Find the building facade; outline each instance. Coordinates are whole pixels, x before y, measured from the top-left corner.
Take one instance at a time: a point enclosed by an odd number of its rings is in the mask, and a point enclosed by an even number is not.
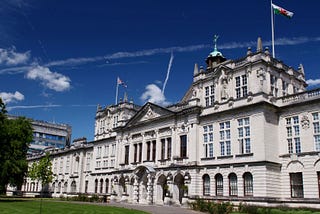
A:
[[[261,39],[258,39],[256,53],[249,49],[243,58],[235,60],[228,60],[215,48],[206,59],[206,69],[195,64],[192,83],[179,104],[163,107],[148,102],[143,106],[137,106],[125,98],[120,104],[103,107],[98,106],[95,124],[95,138],[93,142],[77,141],[70,148],[51,150],[55,178],[51,185],[52,196],[58,197],[62,194],[75,195],[79,193],[109,195],[114,200],[145,204],[184,204],[189,200],[199,197],[213,200],[254,203],[262,205],[283,205],[320,207],[320,89],[307,90],[304,70],[302,65],[295,69],[272,57],[267,48],[263,50]],[[32,192],[32,181],[27,178],[23,191]],[[40,155],[29,158],[30,164],[39,159]]]
[[[45,150],[51,148],[55,148],[62,149],[66,147],[70,146],[70,142],[72,131],[72,129],[70,125],[65,124],[49,123],[51,122],[30,119],[33,130],[33,140],[30,144],[28,152],[29,155],[32,155],[36,153],[41,153]],[[9,119],[15,119],[16,117],[17,116],[9,115]]]

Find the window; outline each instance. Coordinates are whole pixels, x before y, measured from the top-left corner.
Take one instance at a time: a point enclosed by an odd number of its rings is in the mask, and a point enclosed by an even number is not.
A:
[[[226,121],[228,122],[223,122],[219,124],[220,126],[220,155],[223,156],[227,156],[231,155],[231,136],[230,125],[230,121]]]
[[[102,157],[101,156],[102,147],[100,146],[98,147],[97,148],[97,153],[96,157],[98,158]]]
[[[244,118],[238,119],[238,135],[239,149],[239,153],[242,154],[246,154],[251,153],[251,147],[250,134],[251,136],[250,129],[250,120],[247,116],[247,118]]]
[[[156,140],[153,140],[152,143],[152,161],[155,162],[156,158]]]
[[[105,182],[105,193],[106,193],[110,192],[108,191],[109,189],[108,190],[109,186],[109,179],[106,179]]]
[[[276,97],[278,96],[278,88],[277,84],[278,78],[276,76],[272,75],[270,75],[270,86],[271,94]]]
[[[86,170],[89,171],[90,171],[90,164],[91,160],[90,153],[87,153],[86,162]]]
[[[236,90],[236,98],[246,97],[247,95],[247,75],[245,74],[240,76],[235,77],[236,85],[235,92]]]
[[[151,145],[151,143],[149,140],[147,143],[146,141],[147,147],[147,156],[146,160],[149,161],[150,160],[150,156],[151,148],[150,149]]]
[[[76,183],[74,180],[71,184],[71,192],[73,193],[77,192],[76,189]]]
[[[170,159],[171,158],[172,148],[172,142],[171,138],[167,138],[167,159]]]
[[[243,174],[244,190],[244,196],[253,196],[253,177],[251,173],[249,172],[247,172]]]
[[[205,125],[207,126],[203,126],[203,132],[204,132],[203,136],[203,140],[204,152],[205,158],[210,158],[214,156],[213,145],[213,125]]]
[[[137,161],[138,148],[138,144],[134,144],[134,163],[138,162]]]
[[[100,179],[100,193],[103,193],[103,183],[104,183],[103,179]]]
[[[302,173],[300,172],[296,173],[290,173],[290,178],[291,196],[293,198],[302,198],[304,197],[303,190],[303,182]]]
[[[115,156],[116,148],[116,144],[112,144],[111,151],[111,156],[115,157],[113,156]]]
[[[63,157],[61,157],[60,162],[60,169],[59,173],[63,173]]]
[[[231,173],[229,176],[229,195],[232,196],[237,196],[238,194],[237,181],[237,177],[235,173]]]
[[[288,88],[289,84],[283,80],[282,81],[282,95],[284,96],[288,95]]]
[[[109,155],[109,146],[104,146],[104,157],[108,157]]]
[[[115,160],[113,158],[110,163],[111,166],[110,167],[114,168],[115,166]]]
[[[85,193],[88,193],[88,180],[86,180],[85,183]]]
[[[94,193],[97,193],[98,189],[98,179],[96,179],[95,182],[95,189]]]
[[[220,174],[216,174],[215,178],[216,190],[216,196],[223,196],[223,176]]]
[[[70,167],[70,158],[68,155],[66,162],[66,169],[65,173],[69,173]]]
[[[205,89],[205,105],[206,107],[211,106],[215,105],[214,104],[215,96],[215,90],[214,85],[209,85],[211,86],[206,86]]]
[[[184,135],[180,136],[180,157],[183,158],[187,157],[187,135]]]
[[[203,178],[203,195],[205,196],[209,196],[210,194],[210,178],[208,174],[204,174],[202,180]]]
[[[295,116],[286,118],[285,117],[286,121],[287,141],[288,154],[289,153],[301,153],[301,149],[300,132],[299,118],[298,116]]]
[[[126,145],[125,148],[125,158],[124,162],[127,166],[129,163],[129,145]]]
[[[160,142],[161,140],[161,160],[164,160],[165,158],[165,153],[166,143],[165,139],[161,139]]]
[[[142,160],[142,143],[137,144],[139,145],[139,162],[143,161]]]
[[[320,151],[320,127],[319,112],[315,113],[312,114],[313,122],[313,133],[314,137],[315,149],[316,151]]]

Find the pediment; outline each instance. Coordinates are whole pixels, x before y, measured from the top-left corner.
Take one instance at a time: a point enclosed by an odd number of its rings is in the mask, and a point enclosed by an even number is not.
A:
[[[132,126],[132,125],[150,121],[171,115],[175,114],[171,111],[163,107],[156,105],[152,103],[147,103],[128,121],[127,126]]]

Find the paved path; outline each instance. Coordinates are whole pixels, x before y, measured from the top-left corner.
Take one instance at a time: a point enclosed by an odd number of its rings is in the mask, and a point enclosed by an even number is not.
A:
[[[187,208],[181,207],[170,206],[152,205],[138,205],[126,203],[121,202],[121,203],[114,202],[110,202],[110,203],[104,205],[106,205],[126,208],[128,209],[132,209],[145,211],[154,214],[200,214],[201,212],[194,211]]]

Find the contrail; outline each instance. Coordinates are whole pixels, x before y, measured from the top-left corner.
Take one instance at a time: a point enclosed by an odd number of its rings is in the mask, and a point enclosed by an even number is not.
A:
[[[172,64],[174,57],[173,52],[171,52],[171,56],[169,61],[169,65],[168,66],[166,78],[163,85],[162,94],[164,94],[164,92],[167,82],[169,78],[170,73]]]

